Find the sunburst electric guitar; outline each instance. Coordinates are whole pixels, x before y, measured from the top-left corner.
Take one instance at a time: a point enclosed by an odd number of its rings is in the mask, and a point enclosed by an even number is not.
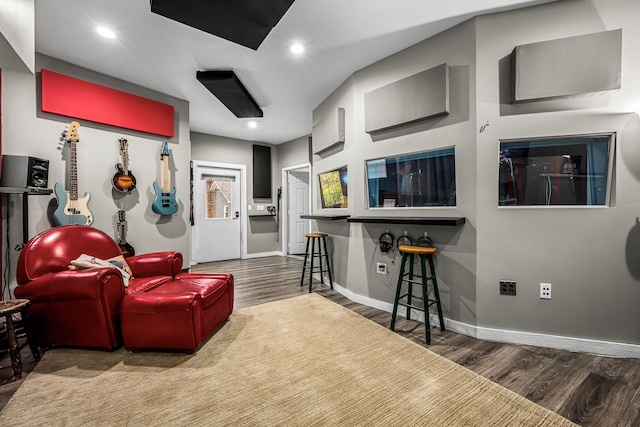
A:
[[[90,226],[93,221],[93,216],[88,206],[90,194],[86,192],[82,198],[78,198],[77,167],[76,144],[79,140],[79,132],[78,134],[79,123],[74,121],[70,124],[68,130],[63,135],[70,148],[69,179],[70,177],[69,191],[66,190],[62,182],[57,182],[54,187],[54,191],[57,199],[58,205],[52,216],[52,222],[54,226],[73,224]]]
[[[162,189],[155,180],[153,184],[156,195],[152,205],[152,211],[160,215],[170,215],[175,214],[178,210],[178,206],[175,197],[176,190],[174,186],[170,191],[168,162],[169,156],[168,143],[164,141],[161,152],[162,170]]]
[[[115,174],[112,180],[114,188],[121,192],[129,192],[136,188],[136,179],[133,174],[129,169],[128,162],[128,144],[127,139],[123,138],[118,139],[119,147],[119,151],[121,162],[116,165],[117,172]]]

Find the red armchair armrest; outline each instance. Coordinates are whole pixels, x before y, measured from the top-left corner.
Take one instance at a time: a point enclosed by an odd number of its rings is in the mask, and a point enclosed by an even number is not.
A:
[[[133,277],[169,276],[174,277],[182,271],[183,258],[180,252],[165,251],[167,252],[161,252],[147,253],[126,258],[127,263],[131,269]]]
[[[99,269],[71,270],[45,274],[36,278],[28,283],[17,286],[14,291],[16,298],[26,298],[35,304],[47,302],[66,300],[97,300],[108,299],[115,302],[121,300],[124,295],[124,284],[120,274],[116,269],[105,268]]]

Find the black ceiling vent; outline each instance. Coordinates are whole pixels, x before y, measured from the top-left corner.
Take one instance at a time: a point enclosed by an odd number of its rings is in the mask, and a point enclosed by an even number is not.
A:
[[[151,0],[151,11],[158,14],[233,42],[256,50],[290,7],[294,0]]]
[[[196,78],[213,94],[232,112],[239,118],[263,117],[263,112],[233,71],[227,70],[221,71],[197,71]]]

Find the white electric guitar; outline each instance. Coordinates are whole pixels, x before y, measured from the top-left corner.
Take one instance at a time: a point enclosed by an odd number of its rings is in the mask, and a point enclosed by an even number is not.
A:
[[[82,198],[78,198],[77,168],[76,144],[79,140],[79,132],[78,134],[79,123],[73,120],[68,129],[63,135],[66,141],[70,146],[70,190],[66,191],[62,182],[57,182],[54,187],[54,191],[57,199],[58,205],[52,216],[52,222],[54,226],[73,224],[90,226],[93,221],[93,216],[88,206],[90,194],[86,192]]]

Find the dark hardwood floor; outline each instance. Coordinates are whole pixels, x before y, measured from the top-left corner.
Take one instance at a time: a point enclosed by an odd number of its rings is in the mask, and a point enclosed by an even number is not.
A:
[[[442,332],[436,327],[432,327],[432,344],[428,347],[424,342],[424,324],[399,318],[396,324],[397,333],[460,365],[465,367],[583,426],[640,426],[640,359],[614,358],[529,346],[505,344],[479,340],[449,331]],[[307,292],[307,286],[299,287],[302,261],[299,257],[271,257],[255,259],[226,261],[195,265],[193,272],[231,272],[235,279],[235,307],[239,308],[297,296]],[[21,352],[23,363],[23,380],[13,381],[9,355],[0,353],[0,409],[6,404],[36,363],[30,353],[28,346],[24,346]],[[352,302],[337,292],[317,283],[314,287],[315,292],[362,315],[388,328],[391,317],[389,313]]]

